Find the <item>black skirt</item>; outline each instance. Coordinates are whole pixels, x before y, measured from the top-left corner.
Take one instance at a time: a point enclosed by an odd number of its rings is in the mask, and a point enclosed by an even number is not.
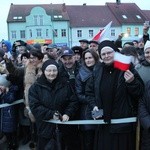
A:
[[[108,132],[110,131],[109,129],[109,125],[101,125],[97,128],[95,136],[94,150],[135,150],[136,148],[136,142],[135,144],[136,139],[136,135],[134,131],[133,132],[125,133],[112,133]]]

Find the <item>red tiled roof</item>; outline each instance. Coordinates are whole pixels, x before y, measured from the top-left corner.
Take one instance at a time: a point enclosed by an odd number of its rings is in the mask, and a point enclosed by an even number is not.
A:
[[[150,10],[143,10],[141,11],[145,14],[147,21],[150,21]]]
[[[38,5],[40,4],[34,5],[16,5],[12,4],[10,7],[9,13],[8,15],[7,22],[16,22],[20,21],[21,22],[26,22],[25,18],[29,15],[32,9],[32,8],[40,6],[40,7],[44,8],[47,14],[48,15],[52,16],[52,21],[53,20],[66,20],[70,21],[71,28],[72,27],[103,27],[109,23],[111,21],[113,21],[112,26],[119,26],[122,24],[140,24],[144,23],[147,18],[146,16],[150,16],[147,12],[143,11],[134,3],[121,3],[118,5],[115,3],[106,3],[106,5],[79,5],[75,5],[55,4],[44,4]],[[55,15],[62,15],[62,19],[58,19],[53,17]],[[20,17],[19,16],[23,18],[22,19],[18,19],[16,20],[12,18],[16,17]],[[123,19],[122,15],[128,16],[127,17],[127,19]],[[140,19],[137,18],[136,15],[138,15],[142,18]],[[144,12],[148,14],[149,15],[145,15]]]
[[[140,24],[144,22],[145,22],[146,18],[143,14],[143,13],[139,7],[134,3],[120,3],[119,5],[115,3],[106,3],[106,4],[114,15],[118,21],[122,24]],[[127,16],[127,19],[125,19],[121,16],[123,15]],[[139,19],[135,16],[138,15],[142,18],[140,19]]]
[[[108,8],[109,7],[102,5],[104,6],[92,6],[84,5],[86,6],[81,5],[80,7],[79,5],[73,6],[68,6],[70,5],[66,6],[67,11],[70,19],[71,26],[74,27],[102,27],[106,25],[111,21],[113,21],[112,26],[119,26],[119,24],[118,22],[111,12]]]

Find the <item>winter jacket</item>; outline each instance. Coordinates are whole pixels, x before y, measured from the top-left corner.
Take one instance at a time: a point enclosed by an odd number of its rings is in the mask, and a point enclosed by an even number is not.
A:
[[[143,128],[142,132],[141,145],[142,150],[149,150],[150,148],[150,80],[149,80],[146,85],[145,87],[145,91],[144,95],[139,104],[139,119],[141,124]]]
[[[0,117],[1,115],[0,122],[1,128],[0,128],[2,132],[7,132],[7,133],[16,131],[17,127],[17,114],[16,105],[11,105],[13,106],[4,107],[0,109],[0,115],[1,113]],[[1,94],[0,97],[0,103],[2,104],[7,103],[11,104],[12,102],[16,101],[16,94],[18,90],[18,87],[16,85],[12,85],[9,87],[9,91],[6,93]]]
[[[89,108],[87,98],[86,100],[85,91],[85,86],[87,81],[91,76],[92,78],[92,70],[88,69],[87,67],[83,65],[79,70],[79,72],[76,78],[76,91],[80,104],[80,119],[83,120],[87,120],[91,119],[92,121],[92,117],[91,113],[92,109]],[[89,125],[84,125],[80,127],[82,128],[80,129],[84,130],[93,129],[93,126]]]
[[[130,68],[130,69],[133,74],[135,79],[130,83],[126,83],[124,77],[124,73],[123,71],[119,71],[119,75],[118,78],[114,95],[114,99],[111,108],[111,119],[125,118],[134,116],[134,109],[136,109],[137,105],[139,99],[142,95],[144,90],[144,84],[142,80],[136,71],[132,68]],[[93,110],[94,106],[98,106],[99,109],[102,109],[102,102],[100,92],[100,84],[102,76],[103,70],[103,66],[102,64],[98,64],[95,69],[93,75],[94,73],[94,77],[90,78],[87,82],[85,90],[87,98],[91,107]],[[110,132],[113,133],[121,133],[130,132],[133,128],[132,123],[125,123],[120,124],[110,124]]]
[[[54,130],[55,125],[46,122],[43,120],[47,120],[52,119],[55,112],[58,111],[63,115],[63,114],[67,114],[70,118],[71,119],[75,113],[78,107],[78,103],[77,98],[75,95],[75,94],[70,87],[69,83],[63,78],[57,78],[55,82],[51,84],[52,83],[49,83],[44,75],[42,75],[42,76],[38,78],[36,82],[30,87],[29,92],[29,104],[31,111],[33,114],[36,120],[37,130],[38,135],[46,138],[50,138],[51,137]]]
[[[136,65],[135,68],[141,77],[145,84],[150,80],[150,76],[149,78],[150,72],[150,62],[149,64],[146,60],[144,61],[140,64]]]

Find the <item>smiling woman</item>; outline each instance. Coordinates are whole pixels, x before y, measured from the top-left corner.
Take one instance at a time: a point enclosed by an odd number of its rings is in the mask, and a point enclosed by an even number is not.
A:
[[[62,121],[69,121],[76,112],[78,107],[78,102],[77,98],[75,94],[70,87],[70,83],[67,82],[67,78],[60,76],[59,75],[58,67],[59,67],[55,60],[48,60],[43,63],[42,68],[42,74],[37,80],[31,87],[29,90],[29,104],[32,112],[36,120],[38,139],[37,150],[45,149],[46,145],[48,144],[50,140],[54,140],[56,126],[54,124],[50,124],[42,120],[57,119],[58,119],[57,113],[58,115],[59,113],[62,117],[61,116]],[[65,146],[68,147],[68,143],[66,142],[67,138],[65,137],[66,131],[66,126],[59,126],[59,129],[61,133]]]
[[[57,63],[53,60],[47,60],[44,64],[42,68],[43,73],[44,73],[46,78],[47,78],[48,81],[52,83],[57,77],[58,73],[58,67],[59,67]]]

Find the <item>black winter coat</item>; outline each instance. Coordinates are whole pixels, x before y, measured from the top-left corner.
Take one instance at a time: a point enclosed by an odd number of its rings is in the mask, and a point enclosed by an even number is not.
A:
[[[150,148],[150,81],[148,81],[145,88],[145,92],[144,95],[139,104],[139,116],[140,122],[142,126],[144,129],[141,131],[143,132],[142,135],[141,144],[142,150],[149,150]]]
[[[52,134],[54,130],[55,125],[48,123],[44,122],[44,120],[47,120],[52,119],[55,112],[55,111],[59,111],[62,115],[65,114],[67,114],[70,118],[71,119],[75,113],[78,107],[78,103],[77,98],[74,93],[70,87],[69,83],[63,78],[57,78],[52,84],[48,82],[45,76],[43,75],[39,78],[38,78],[36,82],[30,87],[29,92],[29,103],[31,111],[33,114],[36,120],[37,129],[38,135],[42,136],[40,137],[51,138]]]
[[[130,68],[131,72],[134,74],[135,80],[130,83],[126,83],[124,77],[124,73],[123,71],[119,71],[118,81],[117,82],[115,92],[117,93],[114,93],[114,99],[111,108],[111,119],[125,118],[134,116],[133,109],[133,104],[138,103],[137,99],[138,100],[142,95],[144,90],[144,84],[142,80],[134,68]],[[97,105],[100,110],[102,107],[102,102],[100,92],[100,84],[102,76],[103,70],[103,66],[102,64],[98,64],[95,69],[94,72],[94,78],[90,78],[87,83],[85,92],[86,90],[87,99],[92,109]],[[132,123],[127,123],[123,124],[110,124],[110,132],[113,133],[121,133],[130,132],[133,128]]]

